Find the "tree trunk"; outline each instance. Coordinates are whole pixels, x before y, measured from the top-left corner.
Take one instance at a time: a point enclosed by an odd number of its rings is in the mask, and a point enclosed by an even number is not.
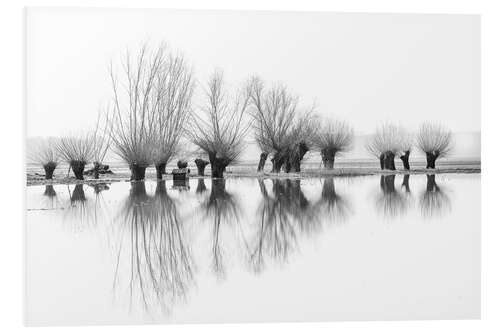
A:
[[[384,161],[384,168],[390,170],[396,170],[394,161],[395,155],[393,152],[389,151],[387,152],[385,152]]]
[[[436,160],[439,155],[432,152],[426,152],[427,165],[426,166],[427,169],[435,169],[435,164]]]
[[[384,153],[382,153],[379,158],[380,164],[381,171],[382,170],[384,170],[385,164],[385,158]]]
[[[334,169],[334,164],[335,160],[336,150],[326,148],[321,150],[322,161],[325,169],[332,170]]]
[[[49,180],[53,178],[53,174],[57,165],[57,164],[53,162],[50,162],[45,164],[44,163],[43,167],[45,171],[45,179]]]
[[[271,160],[272,164],[272,172],[279,173],[283,165],[286,160],[286,155],[280,152],[276,152]]]
[[[135,164],[130,164],[129,167],[131,171],[131,176],[130,180],[133,181],[137,181],[144,180],[145,176],[146,167]]]
[[[160,163],[155,165],[156,172],[156,176],[158,180],[161,180],[163,175],[164,174],[166,173],[165,169],[166,167],[166,163]]]
[[[214,178],[223,178],[226,167],[229,163],[229,161],[225,158],[216,157],[216,153],[209,153],[209,157],[211,168],[211,177]]]
[[[94,162],[94,167],[93,174],[95,179],[99,179],[100,163],[98,162]]]
[[[77,180],[83,180],[83,174],[85,166],[85,163],[81,161],[71,161],[70,164],[72,170]]]
[[[410,192],[409,180],[410,176],[409,174],[405,174],[403,178],[402,187],[404,187],[406,193],[410,193],[411,191]]]
[[[290,157],[288,156],[285,161],[283,165],[283,170],[285,173],[289,173],[291,171],[292,167]]]
[[[200,176],[204,176],[205,167],[209,164],[209,162],[205,160],[197,158],[195,161],[194,161],[197,167],[199,177]]]
[[[400,156],[401,161],[402,159],[403,165],[405,170],[410,170],[409,158],[410,156],[410,152],[409,150],[404,152],[404,155]]]
[[[263,152],[260,154],[260,158],[257,170],[258,172],[263,171],[265,164],[266,161],[269,153]]]
[[[305,142],[300,142],[293,150],[289,157],[290,169],[290,170],[286,172],[300,172],[301,170],[301,160],[302,162],[304,156],[309,150],[309,148]]]

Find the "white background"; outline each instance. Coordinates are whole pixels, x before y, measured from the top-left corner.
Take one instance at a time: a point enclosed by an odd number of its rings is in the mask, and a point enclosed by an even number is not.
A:
[[[193,332],[231,332],[235,331],[252,332],[256,330],[268,332],[299,332],[303,331],[326,332],[337,330],[344,332],[441,332],[448,330],[455,332],[500,332],[499,314],[500,252],[500,226],[498,193],[494,190],[500,188],[497,170],[500,160],[497,144],[500,140],[498,128],[500,107],[500,7],[499,1],[447,1],[429,0],[411,1],[367,0],[325,1],[273,0],[217,1],[121,1],[3,1],[0,13],[0,51],[1,141],[1,175],[3,179],[1,194],[2,210],[0,248],[0,329],[5,332],[27,329],[22,327],[22,295],[23,271],[22,242],[24,179],[23,154],[24,120],[22,90],[22,68],[23,63],[22,42],[22,7],[50,5],[101,6],[152,7],[212,9],[321,10],[356,12],[464,13],[482,14],[482,81],[483,85],[482,136],[482,161],[483,166],[482,181],[483,272],[482,321],[370,322],[340,323],[224,325],[125,327],[61,328],[74,331],[90,330],[112,332],[146,331]],[[36,331],[53,332],[54,328],[37,328]]]

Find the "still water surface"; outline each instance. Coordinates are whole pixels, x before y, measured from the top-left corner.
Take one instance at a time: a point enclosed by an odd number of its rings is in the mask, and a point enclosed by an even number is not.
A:
[[[480,175],[446,175],[378,176],[292,180],[233,178],[222,181],[191,179],[188,186],[173,186],[172,182],[116,183],[94,187],[86,185],[29,186],[27,191],[26,262],[26,322],[31,325],[45,325],[239,322],[420,319],[455,319],[478,318],[480,313]]]

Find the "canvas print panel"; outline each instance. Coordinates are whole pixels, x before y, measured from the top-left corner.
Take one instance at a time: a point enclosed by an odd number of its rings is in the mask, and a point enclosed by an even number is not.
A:
[[[25,320],[28,325],[64,325],[374,320],[470,319],[480,318],[480,17],[470,15],[359,14],[336,13],[32,8],[26,10],[26,137]]]

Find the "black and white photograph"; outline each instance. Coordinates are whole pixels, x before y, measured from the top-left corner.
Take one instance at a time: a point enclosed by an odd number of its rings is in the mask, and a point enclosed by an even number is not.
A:
[[[24,322],[28,326],[119,325],[481,319],[481,16],[473,14],[361,13],[331,12],[29,7],[24,10],[25,46],[25,131]]]

